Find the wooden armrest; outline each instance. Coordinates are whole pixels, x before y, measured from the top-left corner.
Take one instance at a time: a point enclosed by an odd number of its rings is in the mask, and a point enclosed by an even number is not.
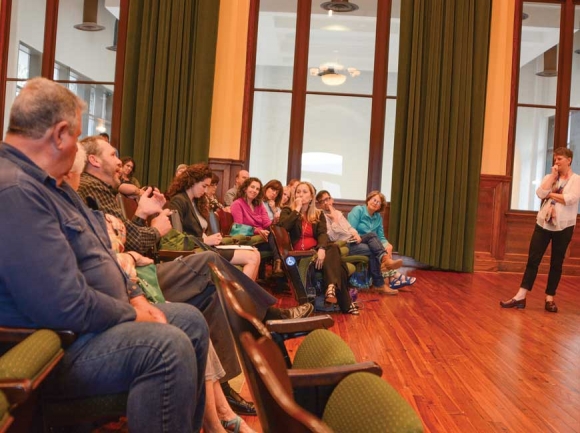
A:
[[[177,250],[179,251],[167,250],[158,250],[156,253],[158,258],[162,261],[170,261],[182,256],[187,256],[196,253],[193,250],[189,251]]]
[[[39,329],[32,328],[18,328],[0,327],[0,342],[11,343],[17,343],[22,341]],[[62,347],[66,349],[68,347],[77,340],[77,335],[73,332],[69,330],[53,330],[60,338]]]
[[[380,366],[373,361],[369,361],[360,363],[341,366],[337,366],[309,369],[291,369],[287,370],[293,388],[299,388],[319,386],[330,385],[336,385],[343,379],[350,374],[357,372],[367,372],[378,376],[382,376],[382,370]]]
[[[316,250],[307,250],[303,251],[295,250],[291,250],[293,251],[289,251],[288,255],[297,258],[301,258],[308,257],[312,256],[316,254]]]
[[[271,332],[282,334],[289,334],[309,332],[318,329],[326,329],[332,327],[334,323],[334,321],[332,317],[328,315],[320,315],[311,317],[294,319],[274,320],[269,320],[265,322],[267,329]]]

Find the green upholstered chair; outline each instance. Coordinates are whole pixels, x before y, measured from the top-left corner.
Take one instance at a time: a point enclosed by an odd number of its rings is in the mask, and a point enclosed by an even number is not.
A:
[[[255,307],[247,294],[239,284],[229,280],[227,276],[214,265],[210,264],[214,281],[234,338],[247,379],[251,384],[253,373],[247,366],[248,361],[241,347],[239,337],[242,332],[248,332],[256,338],[263,336],[273,340],[276,344],[290,376],[297,398],[303,405],[316,413],[320,412],[333,387],[345,376],[356,371],[366,371],[381,376],[382,369],[374,362],[358,363],[351,349],[340,337],[324,328],[332,326],[333,320],[327,315],[299,319],[267,321],[265,325],[256,317]],[[307,335],[298,348],[292,363],[283,342],[294,337]]]
[[[9,411],[9,403],[6,397],[2,391],[0,391],[0,433],[6,432],[12,423],[13,419]]]
[[[340,433],[362,432],[369,433],[408,433],[423,432],[422,423],[412,407],[386,382],[379,377],[365,372],[355,372],[343,378],[335,387],[325,405],[321,419],[303,409],[293,398],[292,383],[280,354],[273,342],[267,338],[261,337],[256,340],[250,333],[243,333],[240,337],[241,344],[248,358],[256,380],[255,384],[251,384],[255,400],[263,432],[292,433],[314,432],[325,433],[333,432]]]
[[[47,330],[28,330],[27,335],[19,342],[6,351],[0,358],[0,390],[2,394],[0,401],[2,425],[12,422],[10,418],[15,418],[11,430],[15,431],[28,431],[32,426],[34,407],[38,400],[38,389],[47,376],[51,372],[61,359],[64,353],[61,347],[61,340],[55,332]],[[13,344],[16,339],[16,332],[8,328],[0,328],[0,334],[4,329],[6,338],[3,342]]]
[[[73,332],[0,327],[0,343],[13,345],[0,359],[0,388],[6,395],[11,406],[15,406],[14,415],[14,427],[16,431],[29,431],[26,427],[19,427],[24,422],[31,422],[33,405],[39,400],[41,404],[44,427],[47,432],[54,427],[67,426],[85,423],[102,422],[116,419],[126,414],[127,393],[72,399],[49,395],[43,392],[33,393],[64,355],[63,349],[74,342],[76,336]],[[5,388],[10,384],[13,388]],[[22,421],[26,416],[30,419]]]

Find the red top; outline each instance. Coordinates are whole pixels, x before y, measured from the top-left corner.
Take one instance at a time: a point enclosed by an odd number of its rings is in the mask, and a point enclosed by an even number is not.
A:
[[[311,224],[306,221],[302,221],[302,235],[293,245],[293,250],[306,250],[313,249],[317,244],[317,240],[313,236],[313,228],[312,224]]]

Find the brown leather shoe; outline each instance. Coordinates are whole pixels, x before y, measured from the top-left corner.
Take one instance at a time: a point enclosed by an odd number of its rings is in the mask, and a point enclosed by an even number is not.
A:
[[[558,308],[554,301],[546,301],[545,304],[545,310],[549,312],[556,313],[558,310]]]
[[[526,300],[525,298],[521,300],[510,299],[512,300],[504,301],[500,301],[500,306],[503,308],[511,308],[524,309],[526,306]]]
[[[381,264],[381,271],[383,272],[400,268],[403,264],[403,263],[402,259],[400,259],[394,260],[389,258],[387,254],[386,254],[382,257]]]

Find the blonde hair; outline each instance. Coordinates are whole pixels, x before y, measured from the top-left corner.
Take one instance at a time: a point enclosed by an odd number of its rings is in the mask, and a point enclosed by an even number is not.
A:
[[[306,185],[310,191],[311,195],[311,201],[308,206],[306,213],[306,219],[311,223],[315,223],[319,221],[321,211],[317,209],[315,203],[316,189],[311,183],[307,182],[299,182],[296,186],[295,190],[301,185]]]

